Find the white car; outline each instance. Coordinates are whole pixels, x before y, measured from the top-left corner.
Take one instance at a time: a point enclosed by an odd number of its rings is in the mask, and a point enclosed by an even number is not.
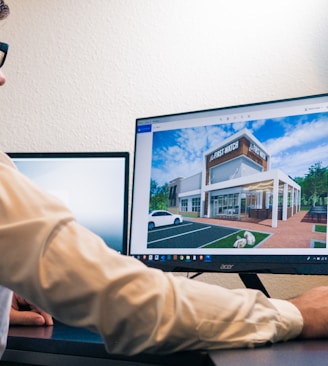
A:
[[[148,222],[148,230],[152,230],[155,227],[170,225],[177,225],[183,222],[183,219],[181,215],[176,214],[172,214],[171,212],[164,210],[155,210],[149,213]]]

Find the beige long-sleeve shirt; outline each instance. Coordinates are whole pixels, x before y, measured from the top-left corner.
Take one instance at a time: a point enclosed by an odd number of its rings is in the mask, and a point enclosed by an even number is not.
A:
[[[288,301],[268,299],[259,291],[245,289],[231,290],[185,278],[149,268],[137,260],[117,253],[106,246],[101,239],[77,223],[61,202],[39,189],[15,169],[0,162],[0,284],[17,292],[50,313],[56,318],[70,325],[86,327],[101,334],[109,352],[132,354],[144,351],[170,352],[185,349],[212,349],[252,346],[294,338],[301,332],[303,322],[299,311]]]

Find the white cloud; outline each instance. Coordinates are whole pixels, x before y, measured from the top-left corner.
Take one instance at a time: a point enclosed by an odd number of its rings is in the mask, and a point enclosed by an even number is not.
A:
[[[328,166],[328,144],[321,144],[314,148],[307,150],[302,151],[298,150],[294,152],[289,152],[285,154],[276,155],[272,159],[272,168],[278,168],[287,174],[293,177],[293,178],[299,176],[303,177],[309,171],[307,171],[310,166],[318,162],[322,162],[322,166]]]
[[[280,154],[282,152],[291,149],[293,149],[304,146],[308,143],[311,143],[311,145],[315,145],[315,141],[322,140],[326,136],[328,140],[328,119],[324,119],[320,118],[322,119],[316,121],[296,126],[293,130],[288,131],[285,136],[279,138],[266,141],[266,146],[272,155]]]
[[[160,167],[152,169],[152,178],[155,179],[158,184],[161,185],[177,177],[187,177],[199,173],[202,169],[202,159],[204,151],[212,147],[217,145],[229,135],[219,126],[209,126],[202,128],[192,128],[184,130],[180,135],[177,131],[178,137],[176,137],[175,145],[164,147],[157,151],[157,159],[166,162]]]
[[[256,120],[256,121],[252,123],[252,130],[253,132],[259,129],[264,125],[265,125],[266,121],[267,120],[261,119],[263,120]]]

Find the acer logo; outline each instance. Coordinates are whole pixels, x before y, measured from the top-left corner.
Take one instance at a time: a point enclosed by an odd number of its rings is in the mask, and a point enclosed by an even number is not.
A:
[[[221,264],[220,269],[223,270],[231,270],[234,266],[234,264]]]

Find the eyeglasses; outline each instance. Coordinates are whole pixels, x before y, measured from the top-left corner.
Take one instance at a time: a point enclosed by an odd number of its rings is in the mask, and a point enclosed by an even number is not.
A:
[[[0,42],[0,68],[4,65],[6,58],[9,46],[8,44]]]

